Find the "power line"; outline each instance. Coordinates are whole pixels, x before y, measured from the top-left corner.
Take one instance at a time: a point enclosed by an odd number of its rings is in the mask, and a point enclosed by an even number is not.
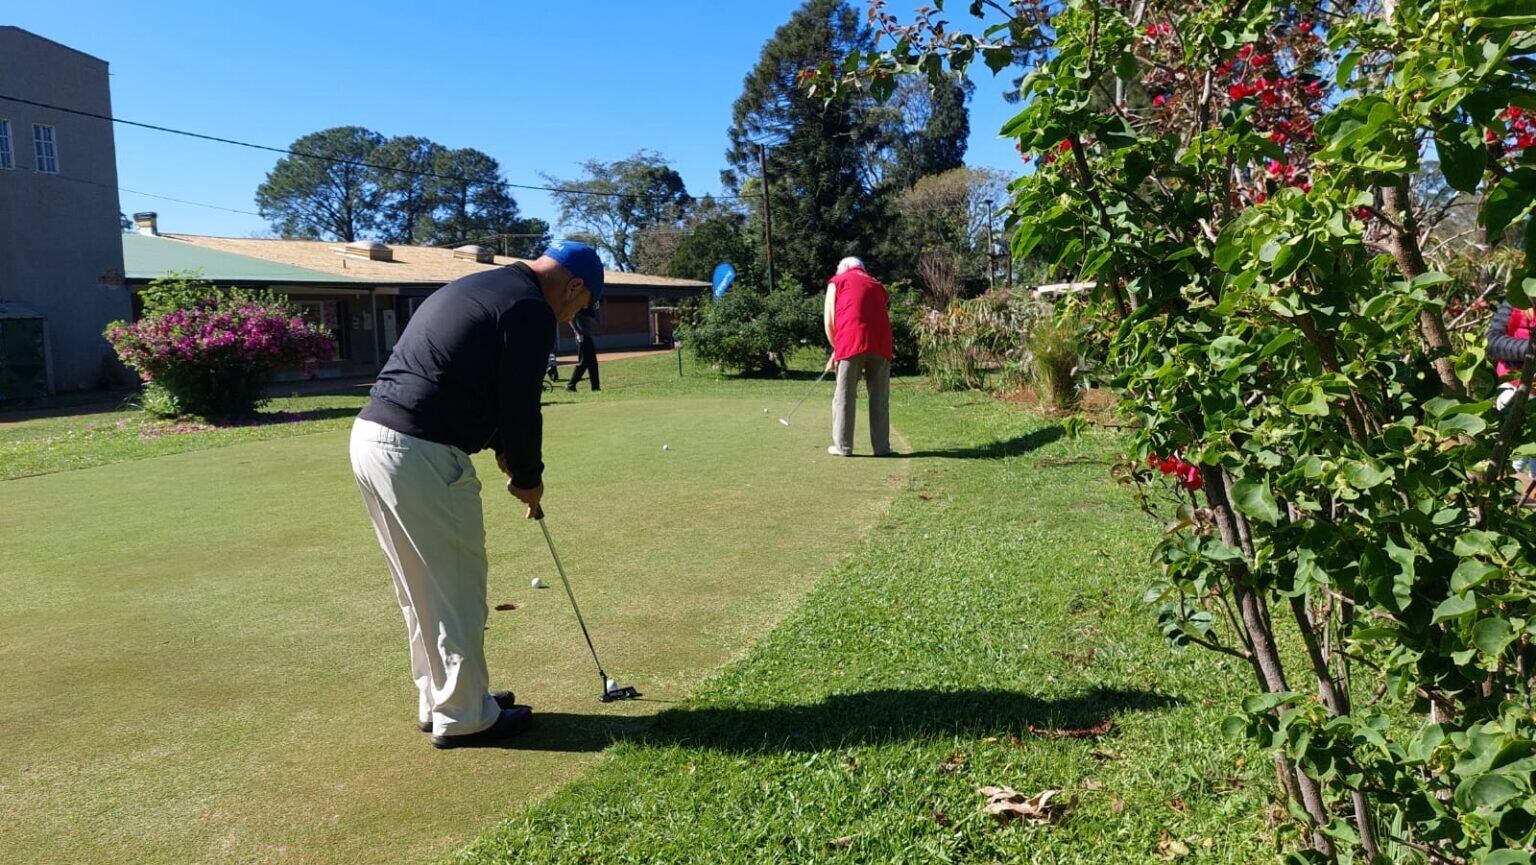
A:
[[[178,198],[85,179],[60,172],[37,172],[33,173],[44,174],[51,178],[107,189],[114,189],[118,191],[182,204],[224,211],[239,214],[263,217],[259,212],[244,210]]]
[[[468,178],[356,160],[352,160],[237,140],[105,115],[0,93],[0,100],[8,101],[114,123],[240,147],[324,161],[336,164],[457,182],[468,182]],[[510,188],[557,193],[623,198],[664,198],[660,196],[632,193],[612,192],[522,184],[506,181]],[[756,197],[750,195],[715,195],[716,199]]]

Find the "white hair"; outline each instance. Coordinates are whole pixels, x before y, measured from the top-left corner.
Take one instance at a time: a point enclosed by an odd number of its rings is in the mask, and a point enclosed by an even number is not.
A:
[[[855,269],[864,270],[864,263],[857,257],[853,256],[849,256],[842,259],[838,264],[836,270],[836,274],[840,275],[849,270]]]

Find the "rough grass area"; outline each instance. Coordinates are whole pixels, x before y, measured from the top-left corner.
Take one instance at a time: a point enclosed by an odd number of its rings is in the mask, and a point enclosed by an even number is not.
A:
[[[1219,722],[1248,687],[1248,670],[1203,653],[1174,653],[1164,644],[1140,600],[1155,531],[1108,478],[1106,465],[1062,460],[1111,456],[1115,441],[1103,433],[1080,442],[1063,440],[1061,428],[972,394],[944,395],[903,387],[894,400],[895,419],[914,449],[914,480],[852,556],[825,578],[802,607],[747,656],[641,730],[614,723],[600,730],[618,742],[593,774],[512,817],[455,857],[458,863],[571,862],[1137,862],[1189,857],[1187,861],[1246,863],[1269,858],[1277,841],[1264,816],[1273,774],[1266,758],[1218,734]],[[1061,813],[1053,822],[1003,824],[984,812],[979,787],[1004,785],[1027,795],[1058,788]]]

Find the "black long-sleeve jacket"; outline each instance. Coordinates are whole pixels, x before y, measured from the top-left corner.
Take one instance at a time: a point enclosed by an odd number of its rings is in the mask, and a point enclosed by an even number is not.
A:
[[[1508,328],[1513,309],[1509,301],[1501,302],[1490,322],[1487,332],[1486,347],[1487,357],[1493,360],[1503,361],[1517,367],[1521,366],[1527,351],[1528,340],[1508,335]]]
[[[555,340],[555,316],[539,288],[535,274],[523,263],[474,274],[447,284],[427,298],[412,317],[371,390],[371,398],[359,416],[404,434],[455,447],[469,454],[491,447],[508,463],[514,486],[530,490],[542,481],[542,381]]]

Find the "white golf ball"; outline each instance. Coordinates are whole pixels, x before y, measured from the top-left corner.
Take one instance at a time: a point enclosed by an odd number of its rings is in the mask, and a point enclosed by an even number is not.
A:
[[[665,444],[661,447],[663,451],[670,451],[671,449],[669,444]]]
[[[607,691],[614,691],[617,687],[616,682],[611,678],[606,680],[605,687]]]
[[[536,589],[544,588],[544,581],[540,578],[534,578],[531,582],[531,586]]]
[[[765,407],[763,410],[764,413],[769,413],[769,409]]]

